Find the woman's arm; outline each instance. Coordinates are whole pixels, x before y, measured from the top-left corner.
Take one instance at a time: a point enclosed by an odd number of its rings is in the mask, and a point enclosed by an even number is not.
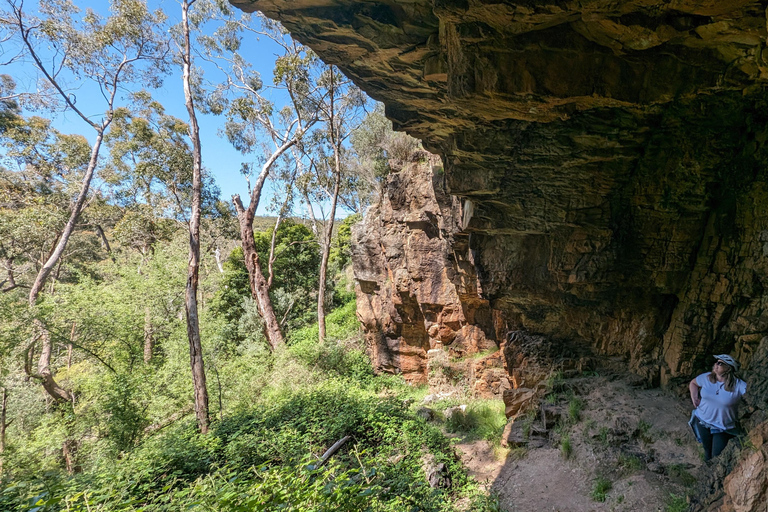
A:
[[[701,400],[700,397],[700,389],[694,378],[689,384],[689,390],[691,399],[694,406],[696,409],[699,405]]]

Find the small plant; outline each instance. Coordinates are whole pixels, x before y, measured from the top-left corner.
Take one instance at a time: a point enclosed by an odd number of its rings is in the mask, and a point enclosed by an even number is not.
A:
[[[640,470],[643,466],[643,462],[637,456],[620,454],[618,460],[618,466],[624,470],[628,472],[632,472]]]
[[[670,494],[670,495],[666,503],[665,512],[686,512],[688,509],[688,505],[686,497],[674,494]]]
[[[637,428],[638,432],[638,436],[644,443],[649,444],[655,442],[651,433],[652,425],[648,422],[644,420],[640,420]]]
[[[604,426],[599,429],[598,433],[597,438],[601,445],[602,445],[607,447],[609,443],[608,444],[608,439],[609,429]]]
[[[689,487],[695,484],[697,480],[694,476],[689,473],[684,465],[680,464],[672,464],[666,467],[666,472],[670,479],[683,485]]]
[[[594,480],[592,490],[590,494],[591,498],[595,501],[600,502],[605,502],[607,497],[607,493],[612,489],[612,482],[604,477],[599,477]]]
[[[482,494],[478,494],[472,502],[471,510],[481,512],[502,512],[498,494],[492,491],[489,495]]]
[[[497,446],[500,442],[502,433],[507,422],[504,412],[504,402],[488,400],[471,403],[464,412],[457,410],[446,420],[446,429],[450,432],[466,434],[470,437],[486,440]]]
[[[529,439],[531,429],[533,424],[536,419],[536,414],[534,410],[529,410],[526,415],[523,419],[522,428],[522,433],[525,440]]]
[[[560,441],[560,447],[561,453],[564,459],[568,460],[572,456],[573,450],[571,443],[570,436],[564,434]]]
[[[564,387],[564,375],[562,371],[558,371],[550,374],[548,378],[546,379],[545,384],[548,389],[554,391],[561,391]]]
[[[569,417],[572,422],[577,423],[581,420],[581,412],[584,406],[584,402],[578,398],[574,397],[569,400]]]
[[[509,461],[514,460],[518,460],[526,457],[528,452],[527,448],[523,446],[515,448],[509,450],[507,456],[506,460]]]

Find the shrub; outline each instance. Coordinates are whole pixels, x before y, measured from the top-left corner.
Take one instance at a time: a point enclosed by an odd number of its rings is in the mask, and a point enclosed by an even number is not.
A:
[[[590,494],[591,498],[595,501],[600,502],[605,502],[607,495],[608,491],[612,490],[612,482],[604,477],[599,477],[594,480],[592,490]]]
[[[608,427],[603,426],[599,429],[597,438],[601,445],[606,446],[608,446],[609,442],[608,437],[609,431]]]
[[[644,420],[640,420],[638,424],[637,430],[637,434],[640,439],[645,443],[649,444],[654,442],[654,440],[651,432],[652,426],[650,423]]]
[[[696,478],[688,472],[685,466],[681,464],[672,464],[666,467],[666,472],[670,479],[674,481],[682,484],[689,487],[696,483]]]
[[[437,512],[450,509],[453,499],[477,489],[468,480],[448,441],[439,431],[411,413],[404,402],[394,397],[381,397],[372,392],[351,386],[344,380],[331,380],[298,392],[276,393],[250,409],[233,414],[214,424],[208,436],[197,435],[192,418],[147,441],[122,460],[114,461],[97,471],[70,478],[54,474],[33,481],[21,482],[0,494],[0,510],[18,510],[38,507],[39,512],[62,509],[81,512],[88,510],[143,510],[172,511],[198,506],[205,510],[363,510],[388,511],[407,510],[416,502],[421,510]],[[421,456],[426,450],[445,465],[453,485],[451,492],[431,489],[421,468]],[[322,468],[314,469],[310,467],[329,446],[347,434],[351,440]],[[489,505],[477,510],[494,510]]]

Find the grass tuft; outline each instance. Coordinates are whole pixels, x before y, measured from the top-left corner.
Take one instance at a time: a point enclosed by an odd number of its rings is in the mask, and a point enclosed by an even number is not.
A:
[[[577,423],[581,420],[581,413],[584,406],[584,401],[576,397],[572,397],[569,402],[569,417],[572,422]]]
[[[605,502],[607,497],[607,493],[612,489],[612,482],[604,477],[599,477],[594,480],[592,490],[590,494],[591,498],[595,501],[600,502]]]
[[[636,456],[620,454],[618,460],[618,466],[627,472],[632,472],[641,470],[643,467],[643,463],[641,459]]]
[[[495,446],[500,443],[502,433],[507,422],[504,412],[504,403],[498,400],[481,400],[469,404],[465,412],[457,411],[446,421],[446,430],[453,433],[462,433],[471,438],[482,439],[490,442]]]
[[[670,494],[670,495],[666,503],[665,512],[686,512],[688,509],[688,503],[686,497],[674,494]]]

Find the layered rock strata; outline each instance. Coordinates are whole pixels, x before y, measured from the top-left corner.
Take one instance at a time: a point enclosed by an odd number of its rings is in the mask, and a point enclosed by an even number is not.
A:
[[[445,349],[459,357],[497,348],[496,337],[488,301],[472,295],[477,286],[456,286],[456,283],[477,282],[472,266],[464,263],[453,248],[463,245],[457,239],[467,236],[459,234],[460,206],[457,199],[447,194],[442,163],[440,158],[420,150],[411,156],[411,161],[394,167],[380,193],[379,202],[368,209],[363,222],[353,227],[352,252],[359,318],[364,327],[367,344],[376,370],[402,374],[409,382],[426,383],[429,375],[428,352],[433,349]]]
[[[732,352],[741,356],[749,389],[748,427],[765,420],[768,372],[760,362],[768,327],[768,114],[765,2],[741,0],[585,1],[388,0],[355,2],[348,0],[234,0],[235,4],[280,20],[299,40],[310,45],[325,61],[337,65],[377,100],[383,101],[396,126],[423,140],[426,149],[443,156],[448,190],[462,199],[468,219],[465,242],[478,276],[476,300],[487,301],[500,331],[528,330],[562,342],[589,346],[599,354],[624,357],[629,367],[652,383],[678,386],[711,364],[711,353]],[[426,349],[428,338],[422,333],[421,349]]]
[[[337,65],[373,97],[385,103],[389,118],[444,158],[446,182],[451,192],[471,202],[473,214],[467,226],[483,298],[504,315],[506,326],[589,343],[602,353],[627,357],[631,367],[654,383],[689,377],[693,369],[703,367],[709,352],[734,350],[739,343],[747,357],[768,324],[765,307],[766,171],[766,17],[762,3],[741,0],[719,1],[542,2],[428,1],[232,0],[244,10],[258,10],[278,20],[328,62]]]

